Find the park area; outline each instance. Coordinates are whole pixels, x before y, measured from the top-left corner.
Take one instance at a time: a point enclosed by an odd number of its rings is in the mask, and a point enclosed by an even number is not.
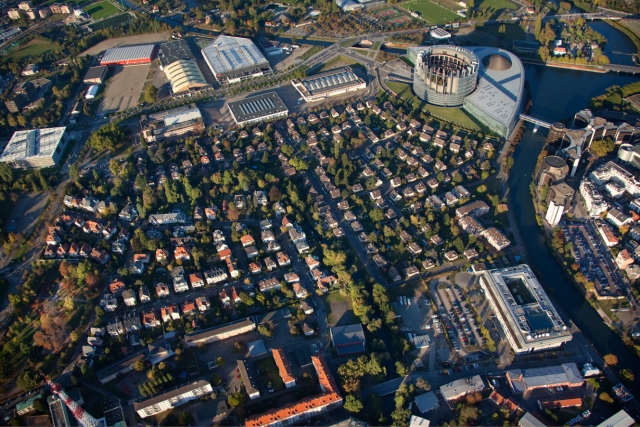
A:
[[[411,102],[414,106],[421,107],[425,110],[429,111],[432,115],[444,120],[474,131],[481,131],[480,127],[476,123],[469,115],[460,108],[450,108],[428,105],[415,96],[412,91],[411,86],[405,83],[393,82],[386,81],[385,83],[388,88],[398,95],[398,97]]]
[[[119,10],[114,4],[107,0],[101,2],[95,3],[85,8],[85,12],[91,16],[95,20],[99,20],[110,16],[115,14],[119,12]]]
[[[19,60],[30,57],[37,56],[41,55],[54,49],[54,46],[51,42],[38,39],[34,39],[19,48],[8,56],[8,58]]]
[[[439,25],[451,22],[461,18],[455,11],[461,9],[461,6],[457,3],[451,0],[438,0],[438,4],[435,3],[429,0],[412,0],[401,5],[407,9],[418,14],[431,25]]]

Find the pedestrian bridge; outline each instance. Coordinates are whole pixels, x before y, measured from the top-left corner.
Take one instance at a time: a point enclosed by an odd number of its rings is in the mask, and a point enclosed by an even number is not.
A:
[[[551,124],[549,123],[524,114],[520,114],[520,119],[537,125],[541,127],[548,128],[546,129],[550,128]]]

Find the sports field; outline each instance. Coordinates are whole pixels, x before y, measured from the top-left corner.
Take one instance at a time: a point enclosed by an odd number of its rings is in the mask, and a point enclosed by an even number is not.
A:
[[[509,9],[513,10],[517,9],[517,5],[509,0],[476,0],[475,5],[477,7],[485,9],[489,8],[494,10],[505,9]]]
[[[444,7],[429,0],[412,0],[401,5],[407,9],[417,13],[431,25],[438,25],[450,22],[455,20],[461,18],[458,14]],[[454,3],[450,1],[444,2],[436,0],[440,3],[445,4]]]
[[[95,3],[85,9],[85,12],[91,16],[95,20],[103,19],[119,12],[118,8],[109,1],[104,1]]]
[[[37,56],[47,52],[52,51],[54,47],[52,43],[37,39],[30,40],[30,42],[19,48],[8,56],[8,58],[17,59],[23,59],[28,57]]]

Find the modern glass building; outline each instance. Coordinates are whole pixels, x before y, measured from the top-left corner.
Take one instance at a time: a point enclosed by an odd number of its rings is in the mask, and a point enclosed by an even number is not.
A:
[[[459,106],[463,104],[465,97],[475,91],[478,80],[479,61],[475,54],[467,49],[455,46],[432,46],[423,48],[417,55],[415,63],[413,87],[416,94],[419,98],[431,104],[441,106]]]

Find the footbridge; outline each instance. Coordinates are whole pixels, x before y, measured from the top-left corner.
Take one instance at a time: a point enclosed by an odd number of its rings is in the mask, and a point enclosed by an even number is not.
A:
[[[520,114],[520,119],[534,124],[541,127],[547,128],[547,129],[551,127],[551,124],[549,123],[524,114]]]

